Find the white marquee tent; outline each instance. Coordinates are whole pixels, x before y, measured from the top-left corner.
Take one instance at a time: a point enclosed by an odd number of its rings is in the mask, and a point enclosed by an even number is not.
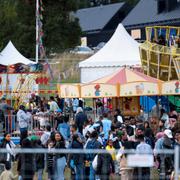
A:
[[[131,37],[125,29],[122,24],[119,24],[115,32],[111,38],[101,50],[100,50],[95,54],[86,60],[79,63],[79,65],[81,73],[81,83],[86,83],[110,74],[112,73],[121,67],[126,65],[127,66],[139,66],[140,64],[139,44]]]
[[[0,56],[0,63],[1,65],[5,65],[6,66],[15,64],[20,63],[27,65],[30,64],[35,64],[35,62],[31,61],[30,60],[26,58],[18,52],[18,51],[14,46],[10,40],[9,42],[5,48],[1,51]]]
[[[10,66],[19,63],[26,65],[31,64],[35,64],[37,63],[26,58],[22,55],[19,52],[12,43],[10,40],[9,42],[5,48],[0,52],[0,64],[6,66]],[[7,73],[3,73],[5,74],[1,74],[0,76],[2,79],[2,83],[0,86],[0,87],[2,91],[6,90],[12,90],[14,91],[18,86],[19,78],[21,78],[21,75],[18,73],[12,73],[14,74],[8,73],[8,89],[7,88]],[[36,89],[37,91],[38,87],[35,83],[33,84],[31,84],[31,90],[35,91]],[[33,75],[30,74],[25,74],[25,79],[27,79]]]

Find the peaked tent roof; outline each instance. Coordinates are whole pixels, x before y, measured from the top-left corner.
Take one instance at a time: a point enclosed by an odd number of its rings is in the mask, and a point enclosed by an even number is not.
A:
[[[114,84],[118,84],[116,83],[123,84],[135,82],[149,82],[156,83],[161,82],[161,81],[152,77],[146,75],[137,71],[126,68],[121,68],[120,70],[116,71],[116,72],[102,78],[96,80],[91,83],[99,83]]]
[[[1,65],[5,65],[6,66],[15,64],[20,63],[27,65],[30,64],[35,64],[35,62],[33,61],[31,61],[23,56],[23,54],[22,56],[12,43],[10,40],[9,42],[5,48],[1,51],[0,56],[0,63]]]
[[[125,3],[115,3],[115,4],[100,6],[89,8],[81,9],[76,12],[75,16],[79,18],[79,22],[82,29],[82,31],[89,31],[100,30],[104,28],[104,27],[109,21],[117,12],[118,10],[122,8]]]
[[[140,61],[139,46],[138,42],[135,41],[128,33],[125,29],[122,24],[119,24],[115,32],[111,38],[102,49],[101,49],[95,54],[86,60],[79,63],[79,67],[113,67],[117,67],[127,65],[140,65]]]
[[[180,22],[180,5],[179,5],[173,10],[169,12],[165,12],[165,11],[159,14],[157,12],[157,1],[155,0],[140,0],[139,2],[125,18],[122,22],[123,25],[126,26],[138,26],[136,27],[144,26],[144,24],[167,21],[169,23],[173,22],[173,20],[177,21],[178,18]]]

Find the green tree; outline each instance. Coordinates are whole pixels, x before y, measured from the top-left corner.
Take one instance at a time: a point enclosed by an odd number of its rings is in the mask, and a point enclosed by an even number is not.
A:
[[[0,0],[0,33],[0,49],[4,48],[10,39],[11,40],[14,42],[16,41],[16,37],[14,35],[16,31],[17,27],[16,28],[16,23],[13,23],[17,21],[16,5],[17,5],[16,1],[12,0]]]
[[[24,56],[34,58],[35,56],[36,33],[35,28],[35,4],[36,0],[0,0],[0,28],[1,26],[0,33],[0,47],[4,47],[10,39],[14,43],[17,48]],[[80,39],[81,30],[77,19],[73,18],[71,11],[72,12],[77,10],[80,4],[75,0],[42,0],[44,5],[43,20],[43,29],[44,33],[43,44],[46,49],[47,55],[52,52],[55,53],[59,52],[69,47],[73,47],[79,43]]]
[[[17,19],[16,24],[17,22],[17,28],[15,36],[17,37],[17,42],[16,40],[17,47],[21,52],[24,55],[29,58],[34,58],[35,56],[35,46],[36,40],[35,23],[36,23],[35,18],[35,1],[31,0],[17,0]]]
[[[51,1],[47,0],[43,2],[45,7],[44,16],[44,31],[45,33],[44,40],[47,50],[48,53],[55,52],[60,52],[68,48],[69,48],[73,47],[79,43],[80,39],[81,30],[78,21],[78,19],[74,18],[72,12],[76,11],[78,9],[78,5],[79,5],[76,0],[55,0]]]

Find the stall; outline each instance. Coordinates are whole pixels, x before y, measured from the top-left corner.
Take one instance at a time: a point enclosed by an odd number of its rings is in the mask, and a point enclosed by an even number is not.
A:
[[[77,84],[79,85],[65,84],[66,85],[60,84],[58,85],[59,93],[60,97],[65,97],[65,90],[70,95],[71,95],[72,93],[73,97],[90,98],[111,98],[112,100],[113,108],[120,108],[124,114],[125,115],[138,115],[140,111],[139,98],[141,96],[149,96],[160,95],[161,93],[161,85],[162,81],[156,79],[139,72],[138,71],[127,68],[120,68],[119,70],[109,75],[91,82],[87,84]]]

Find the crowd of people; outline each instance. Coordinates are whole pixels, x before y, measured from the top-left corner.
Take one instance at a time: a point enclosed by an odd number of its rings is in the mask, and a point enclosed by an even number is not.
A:
[[[169,180],[174,170],[174,160],[173,155],[160,155],[157,150],[174,149],[176,145],[180,146],[180,116],[172,107],[168,113],[164,108],[159,108],[159,112],[156,117],[152,117],[146,120],[142,116],[134,117],[125,117],[121,113],[119,109],[104,108],[101,104],[97,106],[97,118],[95,119],[85,113],[83,109],[83,103],[77,99],[71,101],[72,106],[73,118],[67,113],[70,108],[67,101],[58,98],[50,97],[50,102],[37,100],[33,96],[27,105],[20,105],[17,111],[17,121],[20,133],[20,145],[17,146],[22,149],[27,148],[31,148],[33,153],[22,153],[16,154],[16,146],[11,139],[11,134],[6,132],[1,143],[1,148],[6,148],[7,152],[0,155],[0,163],[5,164],[5,169],[0,176],[0,180],[14,179],[17,175],[20,180],[32,180],[35,175],[38,180],[43,180],[45,170],[47,172],[49,180],[61,180],[65,179],[65,169],[68,168],[71,173],[71,179],[80,180],[105,180],[115,176],[121,177],[122,180],[135,179],[151,179],[151,172],[149,167],[143,167],[140,174],[139,168],[128,167],[127,162],[127,155],[122,152],[125,150],[134,149],[137,154],[153,154],[154,158],[154,166],[161,175],[163,170],[162,165],[165,167],[165,177]],[[56,123],[52,127],[48,121],[40,122],[40,129],[43,133],[39,136],[28,131],[29,124],[32,119],[33,114],[43,113],[47,112],[55,114]],[[83,153],[79,154],[73,153],[65,153],[64,149],[92,150],[97,149],[103,149],[105,153]],[[11,171],[14,162],[17,162],[17,169],[18,174],[13,175]],[[49,154],[36,153],[36,148],[41,149],[47,149]],[[64,153],[53,153],[53,150],[60,150],[62,149]],[[43,106],[38,107],[37,102]],[[3,112],[6,108],[11,109],[7,105]]]

